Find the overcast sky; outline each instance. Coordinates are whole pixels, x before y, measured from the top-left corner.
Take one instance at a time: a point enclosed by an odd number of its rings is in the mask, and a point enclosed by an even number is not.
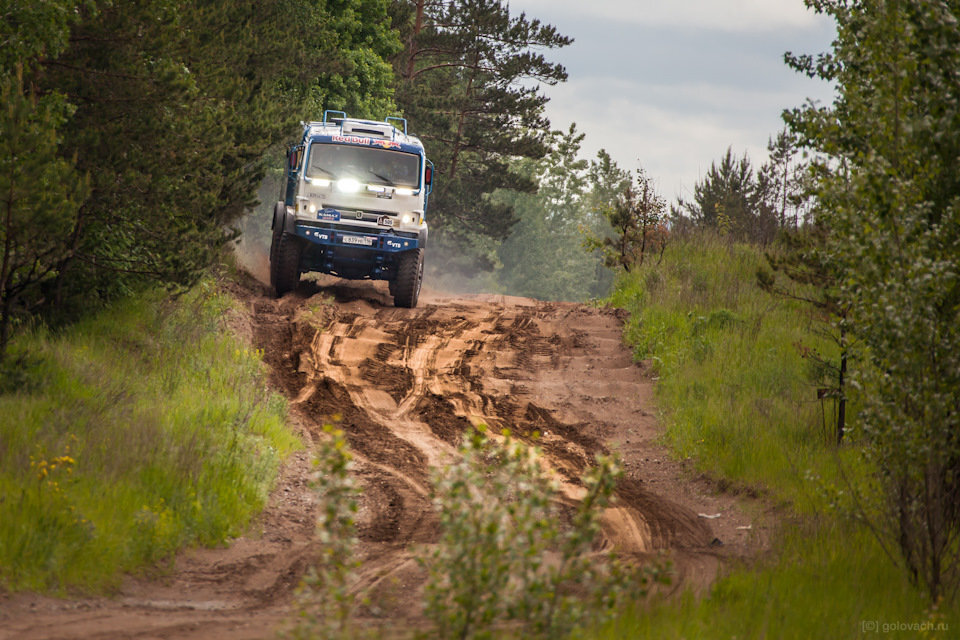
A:
[[[669,203],[679,195],[690,197],[695,183],[730,145],[738,155],[746,151],[756,167],[765,160],[767,139],[783,127],[780,113],[811,98],[829,104],[833,90],[825,84],[794,72],[783,63],[784,51],[815,54],[828,50],[833,36],[832,20],[808,11],[801,0],[510,0],[511,12],[537,18],[576,40],[570,47],[546,52],[550,60],[564,64],[569,74],[568,82],[544,90],[551,100],[546,109],[554,128],[566,129],[573,121],[584,134],[583,156],[592,158],[600,147],[607,149],[622,168],[643,167]]]

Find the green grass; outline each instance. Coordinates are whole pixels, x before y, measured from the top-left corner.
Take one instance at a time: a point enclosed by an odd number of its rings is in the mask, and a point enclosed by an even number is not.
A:
[[[823,326],[812,310],[795,302],[767,294],[757,287],[754,275],[765,259],[755,247],[727,243],[713,236],[697,236],[669,247],[661,265],[621,276],[611,302],[632,311],[625,328],[625,339],[634,349],[637,360],[649,359],[658,378],[657,395],[665,415],[666,439],[679,458],[693,457],[703,472],[736,486],[760,489],[805,511],[818,505],[816,476],[820,482],[836,482],[836,448],[827,444],[833,440],[832,403],[821,404],[817,397],[818,379],[813,361],[803,355],[810,348],[828,357],[836,357],[836,348],[813,330]],[[850,465],[857,462],[845,449],[839,452]]]
[[[160,292],[126,300],[55,335],[41,330],[21,337],[14,345],[13,354],[28,353],[28,366],[13,373],[7,366],[0,403],[0,586],[8,590],[103,590],[115,585],[122,573],[150,565],[188,544],[216,545],[239,533],[263,504],[282,456],[301,445],[285,426],[285,402],[265,385],[259,355],[233,338],[224,323],[232,301],[206,282],[173,303]]]
[[[636,607],[594,636],[598,638],[670,638],[677,639],[720,638],[728,639],[765,638],[788,639],[877,637],[894,638],[953,638],[960,627],[960,618],[955,610],[939,611],[926,600],[883,555],[873,538],[860,527],[834,523],[784,530],[779,546],[778,563],[758,568],[737,570],[718,582],[706,596],[698,597],[687,591],[674,599]],[[890,630],[898,623],[932,625],[928,632],[906,631],[899,633]]]
[[[714,236],[703,235],[676,241],[665,253],[663,264],[622,276],[610,301],[632,312],[624,330],[638,360],[650,361],[658,378],[657,392],[665,431],[664,439],[678,457],[691,457],[702,472],[733,488],[750,488],[781,506],[787,518],[775,535],[773,552],[752,567],[730,568],[704,597],[689,594],[636,606],[593,638],[849,638],[872,633],[870,626],[903,623],[944,622],[955,634],[960,628],[960,612],[956,604],[942,605],[938,613],[879,546],[866,527],[849,514],[849,482],[859,487],[870,475],[852,442],[837,450],[830,427],[825,430],[816,388],[823,384],[811,359],[803,355],[813,348],[826,357],[836,357],[836,348],[820,332],[824,325],[809,307],[769,295],[757,287],[755,273],[765,260],[757,248],[728,243]],[[883,637],[952,637],[950,631],[887,633]],[[828,426],[833,407],[825,406]]]

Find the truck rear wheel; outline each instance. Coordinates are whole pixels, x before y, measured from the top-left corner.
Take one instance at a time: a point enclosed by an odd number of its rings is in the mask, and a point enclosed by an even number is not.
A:
[[[424,250],[420,248],[406,252],[400,256],[396,279],[391,288],[393,293],[395,306],[399,307],[412,308],[416,307],[422,283],[424,262],[423,257]]]
[[[293,235],[286,233],[281,229],[276,242],[276,249],[271,256],[271,285],[274,289],[276,296],[279,297],[296,288],[300,277],[299,266],[303,245],[299,238]]]

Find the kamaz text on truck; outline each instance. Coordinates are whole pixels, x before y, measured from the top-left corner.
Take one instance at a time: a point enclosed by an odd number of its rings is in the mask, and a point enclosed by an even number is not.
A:
[[[419,139],[407,133],[406,120],[397,117],[380,122],[348,118],[344,112],[326,111],[322,122],[305,123],[301,140],[288,151],[286,188],[274,211],[270,257],[271,285],[278,296],[296,288],[301,273],[318,272],[349,279],[387,280],[395,306],[415,308],[420,293],[428,231],[425,215],[432,186],[433,168]]]

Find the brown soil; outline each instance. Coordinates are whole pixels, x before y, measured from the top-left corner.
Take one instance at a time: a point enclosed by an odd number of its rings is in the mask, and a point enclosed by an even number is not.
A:
[[[296,292],[275,301],[257,284],[237,288],[250,313],[235,323],[264,354],[274,385],[290,398],[292,419],[308,443],[318,439],[324,422],[338,418],[357,460],[355,475],[363,491],[358,520],[361,567],[355,589],[370,601],[361,612],[366,624],[395,631],[417,625],[423,576],[413,556],[416,546],[436,541],[439,523],[429,501],[429,470],[453,458],[465,428],[482,423],[526,437],[536,430],[547,461],[556,472],[568,501],[582,494],[579,478],[597,452],[618,451],[627,471],[617,490],[618,502],[604,514],[603,546],[643,562],[661,555],[669,557],[675,576],[672,588],[707,586],[729,560],[750,559],[767,547],[767,513],[756,499],[719,492],[656,443],[660,433],[654,413],[652,384],[620,341],[622,315],[614,310],[493,295],[451,296],[424,291],[417,310],[395,309],[383,283],[303,282]],[[287,460],[268,506],[247,535],[220,549],[193,549],[180,554],[170,575],[162,578],[128,578],[113,598],[58,599],[28,594],[0,597],[0,638],[271,638],[290,618],[293,589],[319,546],[314,534],[316,515],[310,487],[310,451],[303,451]]]

